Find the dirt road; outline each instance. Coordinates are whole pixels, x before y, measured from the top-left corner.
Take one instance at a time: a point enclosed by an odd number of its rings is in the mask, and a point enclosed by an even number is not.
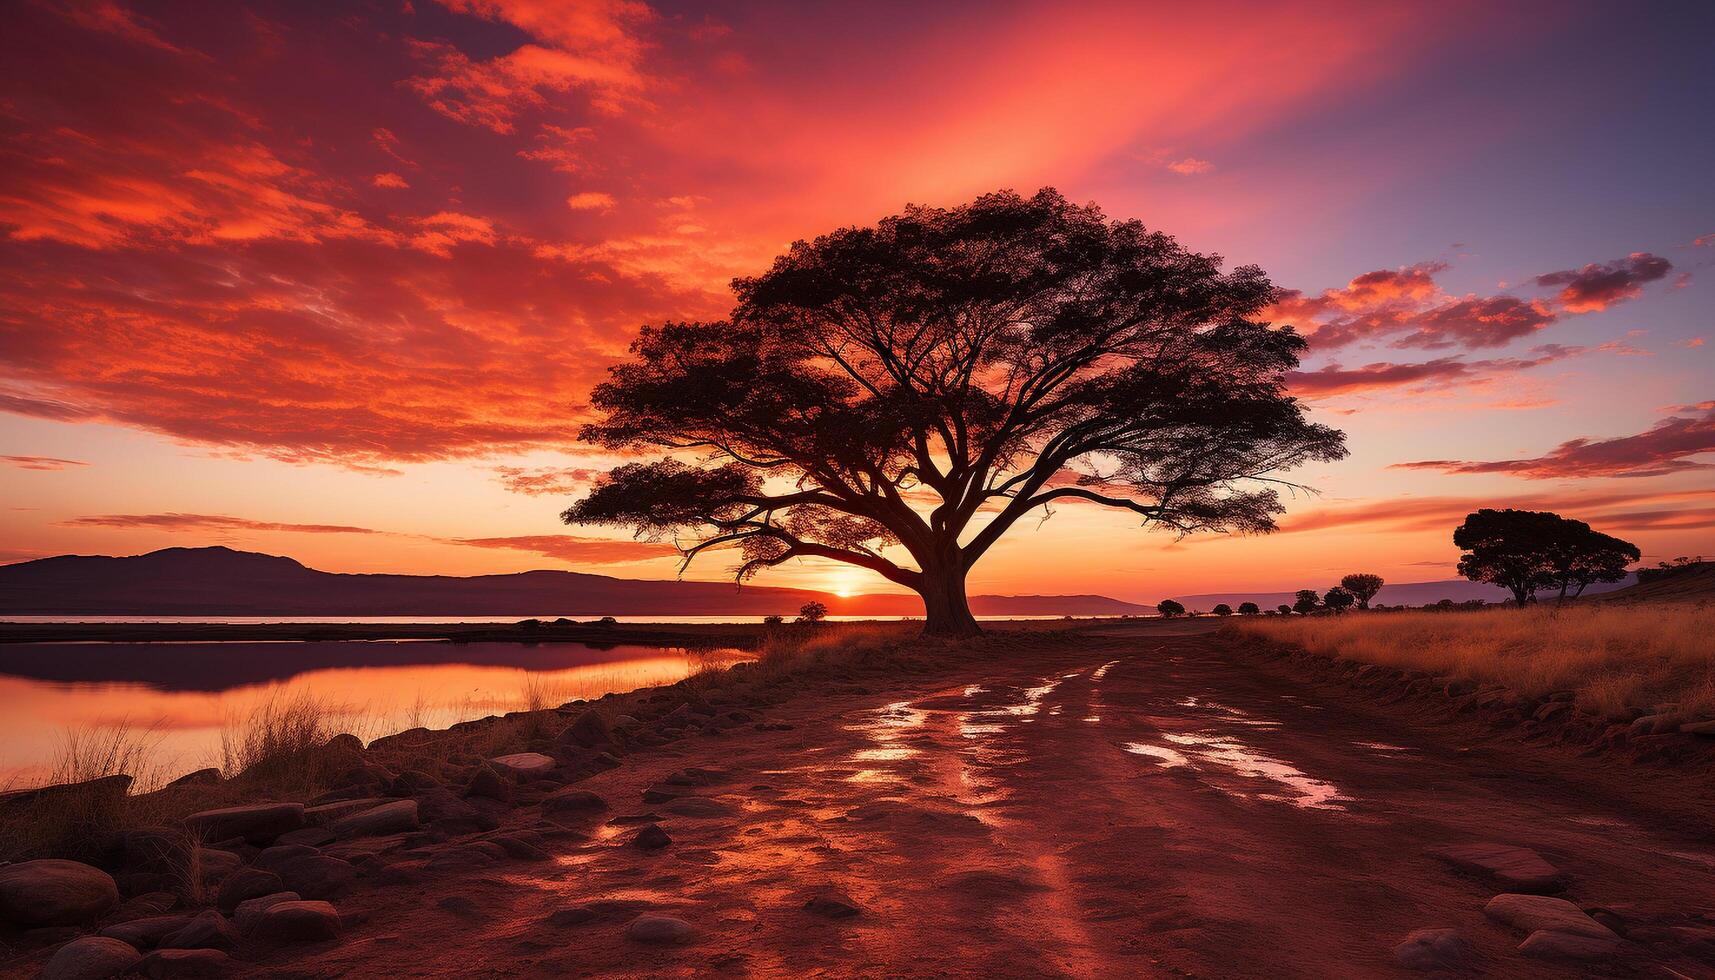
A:
[[[359,892],[340,906],[368,919],[342,944],[315,956],[265,966],[313,975],[687,975],[1372,977],[1409,975],[1393,963],[1392,946],[1416,928],[1454,927],[1490,976],[1715,976],[1715,909],[1715,840],[1577,781],[1571,755],[1531,756],[1402,718],[1351,695],[1231,662],[1210,636],[1145,634],[1091,638],[1037,656],[974,667],[956,683],[800,698],[769,713],[792,729],[696,738],[633,756],[623,769],[584,783],[613,806],[586,839],[554,842],[555,859]],[[1593,966],[1531,959],[1514,950],[1525,934],[1484,918],[1483,905],[1503,889],[1426,854],[1430,847],[1487,841],[1533,848],[1569,876],[1566,896],[1634,933],[1627,953]],[[652,946],[625,938],[626,924],[646,909],[684,919],[696,932],[685,945]],[[651,854],[627,843],[643,814],[656,813],[673,844]],[[845,898],[859,913],[843,919],[805,910],[810,898]],[[685,766],[721,770],[700,788],[661,784]],[[647,788],[708,798],[695,802],[642,795]]]

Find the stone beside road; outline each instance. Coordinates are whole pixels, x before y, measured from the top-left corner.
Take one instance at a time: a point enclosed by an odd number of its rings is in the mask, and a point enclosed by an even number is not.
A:
[[[1516,892],[1546,893],[1560,890],[1564,883],[1564,875],[1532,849],[1507,844],[1484,842],[1455,845],[1433,849],[1428,853],[1462,870],[1484,876]]]
[[[88,922],[100,916],[119,902],[119,891],[112,876],[97,868],[75,861],[52,859],[42,859],[0,866],[0,921],[24,927],[67,926]]]
[[[130,945],[113,938],[97,936],[86,936],[72,941],[61,947],[48,961],[41,973],[41,980],[106,980],[132,970],[141,962],[142,956]]]
[[[1609,929],[1588,915],[1571,902],[1558,898],[1537,895],[1508,893],[1496,896],[1484,907],[1485,916],[1525,932],[1551,932],[1575,935],[1601,940],[1617,941],[1618,937]]]

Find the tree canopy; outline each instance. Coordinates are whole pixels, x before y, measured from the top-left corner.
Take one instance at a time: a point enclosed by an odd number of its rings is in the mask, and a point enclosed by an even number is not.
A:
[[[1182,603],[1172,599],[1164,599],[1159,602],[1156,607],[1161,616],[1165,618],[1174,618],[1185,614],[1186,610]]]
[[[1249,601],[1244,601],[1239,604],[1238,609],[1238,614],[1250,616],[1258,615],[1261,611],[1259,607],[1255,602]]]
[[[1585,522],[1568,519],[1550,512],[1482,509],[1469,515],[1454,533],[1454,543],[1466,552],[1459,561],[1459,571],[1470,580],[1503,586],[1513,593],[1515,604],[1522,607],[1532,601],[1538,591],[1557,588],[1560,600],[1579,595],[1591,583],[1619,581],[1625,574],[1627,565],[1640,559],[1639,549],[1633,544],[1591,529]]]
[[[1304,589],[1296,591],[1295,600],[1290,609],[1304,615],[1308,615],[1316,610],[1320,604],[1320,598],[1314,589]]]
[[[823,558],[861,566],[923,595],[930,634],[976,633],[965,595],[965,574],[1023,515],[1069,502],[1110,507],[1174,532],[1268,532],[1279,510],[1280,472],[1307,461],[1344,457],[1343,434],[1311,421],[1283,385],[1306,345],[1295,332],[1261,320],[1277,291],[1254,265],[1223,272],[1221,258],[1186,250],[1171,237],[1044,190],[1029,198],[1002,191],[952,209],[912,206],[872,227],[847,228],[792,246],[765,274],[733,282],[737,302],[728,320],[646,326],[591,400],[603,418],[583,428],[581,439],[616,451],[666,450],[667,458],[619,466],[562,515],[567,522],[627,526],[648,537],[675,540],[687,562],[708,549],[734,549],[739,580],[795,558]],[[897,562],[883,552],[894,547],[910,560]]]
[[[1370,602],[1386,582],[1381,576],[1369,573],[1354,573],[1343,576],[1340,586],[1355,598],[1359,609],[1366,610],[1370,608]]]
[[[1324,606],[1335,613],[1339,613],[1352,606],[1356,600],[1354,595],[1339,585],[1329,589],[1324,595],[1322,601]]]

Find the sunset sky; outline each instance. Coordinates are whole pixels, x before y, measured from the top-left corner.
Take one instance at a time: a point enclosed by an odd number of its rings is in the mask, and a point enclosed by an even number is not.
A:
[[[325,570],[468,574],[554,567],[649,579],[677,574],[670,547],[560,524],[556,515],[615,460],[574,442],[589,391],[643,323],[724,316],[731,277],[758,272],[794,239],[877,219],[911,203],[958,205],[988,190],[1053,188],[1238,263],[1259,263],[1287,293],[1276,314],[1311,336],[1312,354],[1292,383],[1316,417],[1348,432],[1351,458],[1294,473],[1322,494],[1290,500],[1280,533],[1266,538],[1183,538],[1141,531],[1127,515],[1072,504],[1021,525],[975,569],[972,592],[1105,594],[1132,600],[1218,590],[1324,587],[1360,568],[1399,582],[1453,578],[1452,528],[1476,506],[1550,508],[1639,543],[1647,561],[1715,551],[1715,429],[1715,3],[1480,3],[1138,4],[806,4],[391,0],[352,4],[43,2],[9,4],[0,65],[0,561],[212,544],[290,555]],[[809,562],[768,573],[757,583],[879,591],[871,573]],[[710,554],[687,577],[722,579],[727,562]]]

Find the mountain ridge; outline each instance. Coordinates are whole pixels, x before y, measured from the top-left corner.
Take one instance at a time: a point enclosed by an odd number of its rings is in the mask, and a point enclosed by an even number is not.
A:
[[[793,615],[804,602],[821,601],[836,615],[921,616],[921,601],[914,595],[871,594],[841,597],[812,590],[720,583],[625,579],[592,573],[546,569],[478,576],[416,575],[324,572],[287,557],[212,546],[169,548],[134,556],[63,555],[0,566],[0,615],[357,615],[569,615]],[[1098,595],[1045,596],[972,596],[973,610],[980,615],[1114,615],[1152,613],[1152,608]]]

